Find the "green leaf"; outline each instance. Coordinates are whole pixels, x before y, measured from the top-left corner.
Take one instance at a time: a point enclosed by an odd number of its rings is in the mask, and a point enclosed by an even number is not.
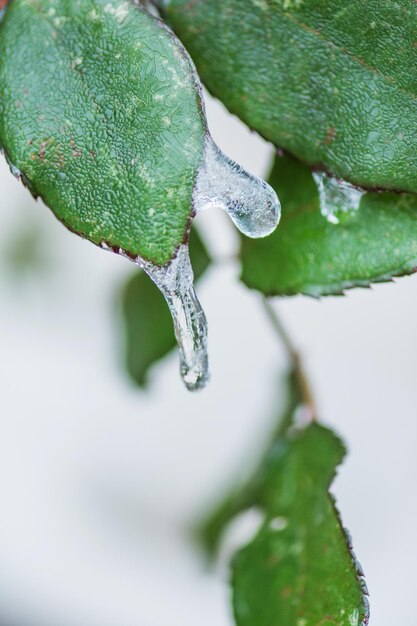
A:
[[[328,490],[338,465],[342,462],[345,452],[342,442],[328,429],[314,422],[302,430],[293,428],[294,413],[303,403],[299,378],[296,371],[290,370],[287,379],[287,403],[264,453],[251,476],[243,485],[236,487],[200,528],[199,536],[210,557],[214,556],[225,527],[241,511],[256,506],[264,513],[265,519],[255,538],[234,557],[232,571],[233,599],[237,626],[270,626],[275,623],[290,626],[364,626],[368,623],[369,609],[366,586],[361,568],[354,556],[349,535],[342,527],[339,516]]]
[[[164,357],[175,347],[176,343],[171,316],[162,293],[143,271],[136,271],[125,285],[122,295],[122,322],[124,327],[126,368],[131,378],[141,387],[146,387],[149,370],[156,362]],[[190,237],[190,256],[196,280],[202,277],[210,263],[210,258],[204,244],[194,227]]]
[[[417,62],[417,3],[413,0],[350,0],[211,0],[159,0],[156,4],[189,50],[203,81],[211,92],[223,101],[228,108],[269,141],[287,150],[311,166],[321,167],[359,186],[417,192],[417,76],[415,70]]]
[[[313,424],[305,429],[283,439],[276,446],[265,475],[264,485],[258,496],[258,503],[263,509],[266,516],[261,528],[252,542],[241,550],[234,559],[232,581],[236,622],[238,626],[270,626],[278,623],[288,626],[360,626],[368,623],[368,603],[364,595],[366,589],[360,567],[350,550],[350,542],[342,527],[333,499],[327,490],[344,455],[344,445],[331,431],[317,424]]]
[[[345,215],[338,224],[332,224],[321,214],[317,187],[309,169],[290,156],[277,156],[269,181],[281,196],[283,210],[280,231],[261,241],[242,241],[242,280],[248,286],[270,295],[291,295],[299,293],[316,296],[342,293],[344,289],[388,280],[392,277],[415,272],[417,267],[417,196],[413,194],[383,193],[369,192],[363,196],[358,210]]]
[[[160,21],[129,0],[13,0],[6,10],[0,26],[0,141],[16,175],[21,176],[35,196],[40,196],[67,227],[95,243],[161,264],[169,262],[180,244],[187,239],[191,215],[193,187],[202,158],[206,136],[206,124],[198,81],[192,63],[179,42]]]

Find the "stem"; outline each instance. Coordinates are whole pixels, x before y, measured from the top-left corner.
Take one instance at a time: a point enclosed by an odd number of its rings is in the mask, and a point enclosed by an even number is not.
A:
[[[305,372],[301,357],[299,353],[294,346],[288,333],[277,314],[275,310],[267,298],[263,296],[262,301],[264,309],[276,333],[286,349],[288,357],[293,368],[294,374],[304,406],[308,409],[311,421],[317,420],[317,412],[316,405],[307,376]]]

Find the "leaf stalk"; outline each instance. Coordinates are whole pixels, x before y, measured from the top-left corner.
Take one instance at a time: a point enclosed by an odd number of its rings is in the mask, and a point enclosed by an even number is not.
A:
[[[263,297],[262,302],[264,309],[271,324],[282,344],[283,344],[292,367],[296,381],[304,406],[307,410],[311,421],[317,421],[317,409],[315,400],[312,392],[310,383],[306,374],[300,353],[295,347],[291,339],[289,334],[268,298]]]

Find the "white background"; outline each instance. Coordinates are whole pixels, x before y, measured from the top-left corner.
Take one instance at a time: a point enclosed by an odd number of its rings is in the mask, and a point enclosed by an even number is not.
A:
[[[247,470],[282,402],[285,356],[266,320],[257,295],[237,283],[238,268],[231,265],[211,270],[198,290],[209,320],[212,381],[207,390],[193,396],[184,390],[178,376],[176,354],[152,372],[151,392],[143,393],[133,387],[123,373],[116,297],[124,278],[135,269],[126,260],[104,252],[67,232],[41,203],[35,203],[0,160],[0,408],[0,626],[231,626],[225,563],[210,573],[188,542],[186,530],[235,475]],[[355,550],[364,567],[371,594],[372,622],[375,626],[415,626],[415,565],[417,561],[416,520],[417,278],[410,277],[369,290],[355,290],[344,298],[329,298],[319,302],[300,297],[275,303],[305,359],[323,419],[343,436],[351,452],[333,487],[345,523],[352,532]],[[207,112],[214,137],[225,151],[255,174],[265,175],[272,150],[210,99]],[[15,279],[8,268],[8,249],[18,233],[36,227],[40,233],[46,269]],[[198,219],[216,253],[227,256],[237,244],[233,230],[224,214],[215,211]]]

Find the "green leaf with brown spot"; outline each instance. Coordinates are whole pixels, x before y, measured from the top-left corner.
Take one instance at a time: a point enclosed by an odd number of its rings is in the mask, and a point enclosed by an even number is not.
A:
[[[417,267],[417,194],[384,193],[368,192],[363,196],[358,210],[346,214],[338,224],[332,224],[321,214],[318,190],[309,168],[287,155],[276,157],[269,181],[279,194],[282,202],[282,218],[279,230],[262,241],[242,240],[242,280],[246,285],[269,295],[292,295],[300,293],[316,297],[325,295],[338,294],[351,287],[364,287],[374,282],[388,281],[392,277],[413,273]]]
[[[342,527],[333,499],[328,490],[336,469],[341,462],[345,453],[343,444],[331,431],[317,424],[313,424],[303,430],[290,434],[277,442],[265,471],[263,485],[258,493],[257,504],[265,512],[265,519],[255,538],[236,555],[233,564],[232,582],[235,617],[238,626],[270,626],[275,623],[290,626],[366,626],[369,614],[366,588],[360,567],[351,552],[350,541]]]
[[[161,22],[130,0],[11,0],[0,23],[0,142],[15,173],[23,179],[36,196],[40,196],[67,227],[97,244],[104,244],[133,257],[139,256],[163,265],[173,257],[177,248],[187,237],[193,209],[192,202],[194,184],[202,160],[207,128],[201,100],[200,86],[192,63],[179,41]]]
[[[323,167],[341,178],[363,187],[417,192],[417,72],[417,3],[413,0],[237,0],[157,0],[156,4],[188,49],[207,88],[234,113],[265,138],[290,152],[309,165]]]

